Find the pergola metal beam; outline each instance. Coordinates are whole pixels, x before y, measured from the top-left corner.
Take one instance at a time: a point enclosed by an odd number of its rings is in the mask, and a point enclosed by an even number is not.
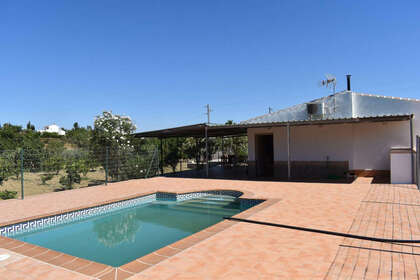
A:
[[[236,124],[228,125],[198,124],[171,128],[145,132],[135,133],[134,137],[155,137],[160,138],[183,137],[196,137],[205,138],[205,127],[207,127],[207,136],[210,137],[224,136],[228,137],[237,136],[246,136],[248,128],[265,128],[276,127],[297,126],[318,125],[341,124],[350,123],[373,122],[396,121],[410,120],[410,115],[396,115],[394,116],[389,116],[367,117],[359,118],[337,119],[312,120],[269,123]]]
[[[208,128],[206,124],[205,129],[205,141],[206,157],[206,176],[208,179],[209,175],[209,160],[208,143]]]
[[[163,150],[163,140],[164,139],[160,138],[160,155],[161,153],[160,166],[161,174],[163,174],[163,168],[164,162],[163,164],[164,158],[163,160],[164,155]]]

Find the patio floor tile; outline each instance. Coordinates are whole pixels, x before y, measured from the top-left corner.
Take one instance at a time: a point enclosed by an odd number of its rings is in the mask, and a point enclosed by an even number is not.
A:
[[[152,266],[135,260],[131,262],[122,266],[121,265],[121,270],[122,269],[129,272],[134,273],[132,274],[138,273]]]
[[[254,279],[257,274],[259,279],[385,279],[394,278],[419,279],[420,249],[412,244],[392,244],[346,238],[335,236],[242,222],[223,221],[192,236],[186,238],[123,266],[119,269],[68,256],[61,253],[5,238],[0,238],[0,252],[10,253],[11,257],[0,264],[0,279],[131,279]],[[162,191],[179,193],[213,189],[224,189],[239,190],[245,193],[247,198],[263,198],[269,200],[252,208],[239,217],[260,221],[384,238],[420,239],[420,195],[418,190],[410,185],[384,185],[370,184],[365,180],[358,180],[351,184],[341,184],[216,180],[169,178],[154,178],[145,180],[135,180],[88,188],[29,197],[24,200],[0,201],[0,224],[28,217],[36,216],[99,204],[105,201],[113,201],[146,193]]]

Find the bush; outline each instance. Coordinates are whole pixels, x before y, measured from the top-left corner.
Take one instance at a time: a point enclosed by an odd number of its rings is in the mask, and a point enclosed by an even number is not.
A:
[[[14,166],[13,162],[10,158],[10,157],[4,154],[0,154],[0,185],[2,185],[4,181],[7,181],[10,176],[12,176],[14,168]]]
[[[61,135],[57,134],[59,133],[46,132],[42,132],[41,134],[41,138],[45,139],[46,138],[64,139],[65,137]]]
[[[7,199],[12,199],[16,197],[17,193],[16,191],[12,191],[4,190],[5,191],[0,191],[0,199],[6,200]]]
[[[118,171],[119,179],[122,180],[135,179],[144,178],[145,177],[148,166],[148,161],[142,155],[138,155],[133,153],[128,155],[121,160],[122,164],[121,168]]]
[[[65,169],[66,171],[66,175],[61,177],[59,181],[59,183],[63,185],[65,189],[72,189],[74,184],[76,183],[80,183],[81,181],[81,175],[80,177],[81,169],[81,163],[79,160],[75,160],[75,161],[67,163]]]
[[[48,173],[41,174],[41,177],[42,185],[46,185],[46,182],[50,180],[54,177],[54,174],[49,173]]]

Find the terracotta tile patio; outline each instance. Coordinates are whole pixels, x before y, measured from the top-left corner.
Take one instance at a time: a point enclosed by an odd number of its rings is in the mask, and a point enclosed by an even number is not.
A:
[[[11,258],[0,262],[0,279],[215,279],[384,279],[399,277],[407,279],[419,279],[418,272],[420,257],[420,245],[405,245],[374,242],[247,223],[226,221],[116,269],[35,246],[27,245],[5,239],[0,240],[0,254],[9,253]],[[182,193],[192,191],[218,189],[232,189],[244,192],[244,197],[269,199],[263,206],[257,206],[244,213],[244,217],[255,220],[379,237],[407,239],[420,239],[420,196],[417,189],[410,185],[372,185],[366,180],[358,180],[350,184],[302,183],[168,178],[154,178],[145,180],[136,180],[63,192],[45,194],[18,200],[0,201],[0,223],[4,225],[19,220],[42,216],[128,198],[158,191]]]

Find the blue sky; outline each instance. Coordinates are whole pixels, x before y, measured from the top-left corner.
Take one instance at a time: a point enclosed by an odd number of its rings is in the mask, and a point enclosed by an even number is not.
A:
[[[204,105],[208,103],[213,107],[212,122],[241,121],[267,112],[269,105],[277,110],[329,94],[328,90],[318,87],[317,83],[327,73],[334,73],[338,80],[337,90],[345,89],[345,74],[352,73],[352,86],[355,91],[420,99],[420,1],[350,1],[210,0],[171,0],[95,1],[91,0],[45,1],[14,1],[2,0],[0,4],[0,90],[1,97],[0,123],[10,122],[23,125],[29,120],[38,128],[54,122],[69,129],[75,121],[82,125],[92,125],[95,116],[106,110],[131,116],[141,131],[202,122],[206,120]]]

